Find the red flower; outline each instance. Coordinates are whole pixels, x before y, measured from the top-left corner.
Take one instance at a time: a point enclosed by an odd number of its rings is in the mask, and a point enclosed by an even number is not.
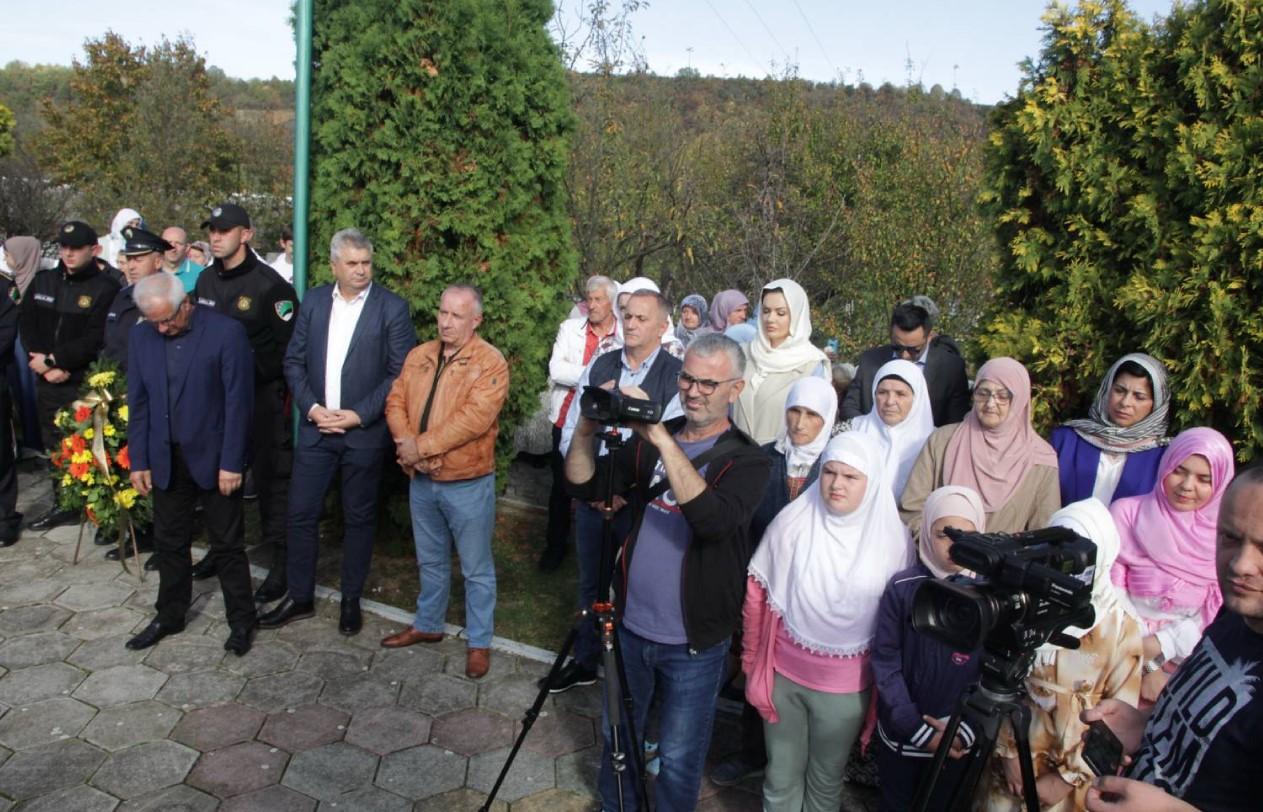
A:
[[[85,507],[85,511],[88,519],[95,525],[99,526],[99,521],[93,510],[89,507]]]
[[[81,435],[76,433],[70,438],[71,446],[71,451],[74,453],[79,453],[85,450],[87,445],[86,440]]]
[[[89,466],[85,463],[73,463],[70,467],[70,472],[71,476],[77,479],[81,479],[89,471]]]
[[[129,446],[124,445],[116,455],[115,458],[116,463],[122,468],[126,470],[130,470],[130,465]]]
[[[80,423],[85,422],[92,416],[92,410],[86,406],[80,406],[75,410],[74,417],[75,421]]]

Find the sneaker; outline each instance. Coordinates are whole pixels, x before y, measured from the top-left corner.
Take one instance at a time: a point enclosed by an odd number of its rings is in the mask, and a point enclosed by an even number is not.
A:
[[[555,694],[564,692],[576,686],[583,686],[595,684],[597,677],[596,669],[585,668],[572,659],[567,662],[549,685],[549,692]],[[548,678],[546,676],[537,683],[539,687],[543,687]]]
[[[748,779],[763,776],[764,766],[753,763],[742,753],[736,753],[724,759],[710,773],[710,781],[719,787],[729,787],[737,785]]]

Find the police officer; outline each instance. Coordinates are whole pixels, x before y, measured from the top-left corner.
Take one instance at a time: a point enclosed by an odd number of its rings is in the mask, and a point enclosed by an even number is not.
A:
[[[100,270],[95,258],[99,248],[96,232],[86,223],[71,220],[58,231],[60,261],[57,267],[37,272],[20,304],[20,335],[29,359],[29,366],[37,376],[37,406],[46,447],[56,449],[59,434],[53,422],[57,412],[75,400],[88,366],[96,360],[103,346],[105,324],[109,309],[120,285]],[[78,520],[77,512],[61,510],[55,507],[28,525],[32,530],[42,531]]]
[[[125,373],[127,365],[128,336],[133,326],[145,319],[133,299],[134,284],[143,278],[162,271],[163,265],[163,252],[171,250],[170,243],[144,228],[130,226],[123,229],[124,245],[119,254],[119,263],[126,280],[126,286],[119,291],[109,309],[106,321],[103,356],[119,364]]]
[[[286,593],[286,526],[287,498],[292,456],[292,433],[282,363],[293,328],[298,305],[294,288],[257,256],[248,243],[254,235],[248,213],[239,205],[222,202],[202,225],[208,232],[213,261],[199,276],[195,288],[197,303],[233,317],[245,326],[254,354],[255,372],[254,418],[251,435],[253,479],[258,496],[263,542],[273,544],[273,556],[268,576],[255,594],[256,601],[267,602],[281,598]],[[208,556],[194,568],[194,578],[206,578],[216,573]]]

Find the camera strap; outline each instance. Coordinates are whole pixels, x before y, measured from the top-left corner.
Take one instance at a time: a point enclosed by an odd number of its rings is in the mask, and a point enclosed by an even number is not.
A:
[[[699,470],[710,462],[725,454],[733,451],[744,444],[739,440],[732,437],[717,443],[709,449],[691,460],[694,469]],[[671,486],[668,477],[664,478],[646,491],[644,504],[648,505],[668,490]]]

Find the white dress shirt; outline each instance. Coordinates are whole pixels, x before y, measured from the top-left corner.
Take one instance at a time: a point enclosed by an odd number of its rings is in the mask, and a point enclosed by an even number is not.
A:
[[[341,295],[337,283],[333,288],[333,301],[330,317],[325,367],[325,408],[332,410],[341,409],[341,381],[342,371],[356,325],[364,309],[364,303],[371,288],[371,284],[349,302]]]

